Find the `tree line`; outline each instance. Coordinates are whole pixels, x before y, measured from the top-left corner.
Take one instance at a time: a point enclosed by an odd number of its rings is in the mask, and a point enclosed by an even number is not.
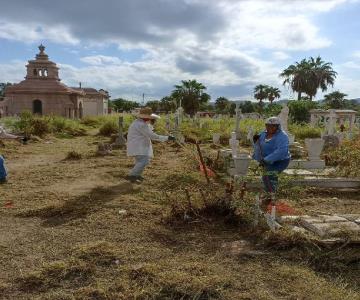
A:
[[[326,92],[329,86],[333,86],[338,72],[333,70],[332,63],[323,61],[319,55],[317,58],[311,57],[292,64],[282,71],[279,75],[283,80],[283,85],[288,87],[295,93],[297,93],[297,99],[303,107],[313,107],[318,105],[307,104],[306,101],[311,102],[319,90]],[[152,100],[147,102],[146,105],[152,108],[154,112],[173,112],[180,106],[184,108],[186,114],[193,115],[198,111],[214,111],[218,113],[229,114],[235,114],[235,103],[224,97],[217,98],[213,104],[210,103],[211,97],[206,91],[206,86],[194,79],[190,80],[182,80],[179,85],[175,85],[173,91],[168,95],[159,100]],[[248,112],[275,113],[279,108],[279,106],[274,106],[273,102],[281,97],[281,92],[279,88],[264,84],[259,84],[254,87],[253,94],[254,98],[258,100],[258,103],[247,101],[241,102],[240,107],[244,113]],[[358,108],[357,104],[346,99],[346,94],[339,91],[335,91],[324,96],[324,107],[337,109],[346,108]],[[130,111],[142,105],[137,102],[121,98],[110,100],[110,107],[118,111]],[[4,95],[4,90],[11,83],[0,83],[0,100]],[[264,103],[267,99],[269,104]]]

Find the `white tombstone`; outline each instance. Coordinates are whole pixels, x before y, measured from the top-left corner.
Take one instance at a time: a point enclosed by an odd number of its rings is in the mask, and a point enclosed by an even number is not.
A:
[[[220,144],[220,139],[221,135],[218,133],[214,133],[213,136],[213,143],[217,145]]]
[[[251,160],[251,157],[246,153],[241,153],[236,156],[238,157],[234,157],[235,175],[237,175],[246,176],[248,172],[248,168]]]
[[[170,121],[170,114],[167,114],[166,119],[166,123],[165,127],[166,125],[166,130],[169,131],[171,130]]]
[[[289,109],[287,105],[284,105],[279,115],[278,116],[281,122],[282,131],[283,129],[287,134],[289,139],[289,143],[290,145],[294,143],[295,141],[295,136],[290,133],[288,129],[288,123]]]
[[[253,143],[254,130],[253,126],[249,126],[251,127],[248,127],[247,140],[249,140],[252,145]]]
[[[323,139],[319,138],[308,138],[306,139],[305,140],[305,144],[307,148],[308,152],[308,157],[310,161],[317,161],[321,160],[320,157],[320,155],[323,149],[325,141]]]
[[[124,147],[126,144],[126,139],[124,137],[124,120],[123,116],[119,116],[118,125],[119,123],[119,128],[118,137],[117,137],[113,146],[118,147]]]
[[[241,110],[239,107],[240,104],[237,101],[236,106],[236,111],[235,109],[236,115],[236,124],[235,128],[236,136],[237,139],[240,139],[240,121],[242,117]]]
[[[237,156],[237,154],[239,146],[239,140],[236,139],[236,132],[232,132],[231,137],[229,140],[229,144],[231,148],[232,152],[232,156],[235,157]]]
[[[184,113],[184,109],[181,106],[176,110],[175,114],[177,118],[178,126],[180,126],[182,122]]]
[[[326,123],[326,128],[328,136],[329,135],[333,135],[335,132],[336,121],[337,119],[336,113],[334,109],[332,109],[329,114],[328,119]]]

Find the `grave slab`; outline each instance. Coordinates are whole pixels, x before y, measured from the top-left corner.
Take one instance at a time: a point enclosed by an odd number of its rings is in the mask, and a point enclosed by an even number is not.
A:
[[[325,161],[321,160],[291,160],[288,168],[310,169],[324,169],[325,167]]]
[[[288,169],[284,170],[284,173],[290,175],[311,175],[315,174],[311,171],[303,169]]]
[[[318,216],[324,220],[324,222],[328,223],[341,222],[345,222],[349,221],[345,218],[340,216],[332,215],[320,215]]]
[[[359,221],[360,219],[360,214],[340,214],[339,216],[344,218],[350,221],[355,222]]]
[[[289,226],[290,230],[296,233],[300,233],[305,234],[309,232],[304,228],[297,226],[290,226],[290,228]]]
[[[320,236],[321,237],[334,235],[342,231],[345,231],[355,233],[360,233],[360,226],[353,222],[348,221],[347,222],[343,222],[321,223],[302,223],[303,227],[307,229]]]
[[[284,224],[291,224],[296,222],[299,221],[301,216],[291,215],[283,215],[285,216],[280,216],[279,219],[279,223]]]

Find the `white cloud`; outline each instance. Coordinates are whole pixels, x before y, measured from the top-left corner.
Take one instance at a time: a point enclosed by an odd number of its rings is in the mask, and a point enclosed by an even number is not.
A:
[[[121,61],[118,57],[99,55],[95,55],[93,56],[89,56],[83,57],[80,59],[81,61],[90,65],[98,65],[115,64],[120,64],[121,62]]]
[[[79,39],[76,38],[72,35],[67,27],[63,25],[47,27],[44,28],[35,23],[23,23],[25,24],[17,23],[5,22],[0,20],[0,38],[11,40],[19,41],[27,43],[38,42],[43,40],[47,40],[52,41],[57,43],[66,44],[76,45],[79,43]]]
[[[73,2],[71,12],[65,13],[57,8],[68,5],[68,1],[56,3],[37,6],[29,1],[23,0],[23,6],[29,6],[34,15],[30,18],[28,12],[19,14],[19,8],[11,1],[3,10],[3,16],[0,10],[0,38],[30,42],[40,41],[46,39],[62,44],[79,45],[97,50],[95,54],[79,59],[88,66],[79,68],[66,64],[61,65],[60,75],[67,84],[76,85],[80,80],[87,86],[109,89],[114,96],[125,96],[134,97],[144,92],[155,97],[165,96],[179,80],[195,78],[227,97],[248,95],[254,85],[261,83],[281,86],[281,81],[277,76],[284,67],[279,64],[291,57],[291,51],[320,49],[331,45],[332,41],[324,35],[314,22],[316,16],[329,11],[350,0],[271,0],[220,0],[216,1],[200,0],[188,0],[170,1],[154,0],[154,2],[135,0],[123,3],[121,11],[114,9],[120,5],[118,1],[109,1],[110,5],[103,6],[99,1],[92,0],[85,7],[77,2]],[[142,49],[146,54],[137,62],[126,62],[114,56],[101,55],[102,48],[111,43],[117,44],[121,50]],[[274,62],[259,58],[264,51],[269,51]],[[23,64],[20,69],[16,67],[12,72],[19,72],[23,78],[25,70]],[[97,19],[88,18],[89,13],[97,9]],[[0,77],[6,75],[4,71],[0,71]],[[5,68],[10,71],[8,64]]]
[[[272,57],[276,60],[286,60],[290,58],[290,54],[289,56],[287,53],[280,51],[276,51],[272,53]]]

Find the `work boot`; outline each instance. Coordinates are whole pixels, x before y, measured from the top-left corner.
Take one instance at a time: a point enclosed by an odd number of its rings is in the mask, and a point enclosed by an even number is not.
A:
[[[7,181],[6,177],[0,179],[0,184],[4,184],[8,182]]]
[[[139,183],[137,184],[141,183],[141,181],[138,176],[133,176],[129,175],[124,178],[132,183]]]

